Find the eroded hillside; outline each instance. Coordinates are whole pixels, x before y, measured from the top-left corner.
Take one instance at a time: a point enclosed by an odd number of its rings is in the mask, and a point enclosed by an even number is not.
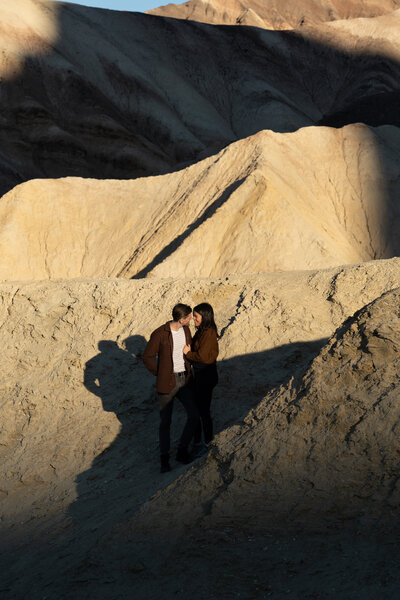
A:
[[[283,2],[276,0],[190,0],[180,4],[171,3],[148,11],[146,13],[167,17],[197,21],[214,24],[239,25],[262,27],[269,29],[294,29],[306,25],[329,21],[359,18],[357,17],[369,18],[392,12],[400,7],[398,0],[384,0],[380,2],[376,0],[369,0],[362,2],[355,0],[322,0],[318,2],[310,0],[291,0]]]
[[[107,593],[118,594],[134,583],[144,598],[149,573],[163,565],[182,531],[197,536],[227,520],[232,531],[250,531],[255,522],[259,532],[271,518],[277,526],[279,515],[296,508],[292,521],[313,519],[319,532],[326,517],[340,520],[339,513],[355,517],[362,508],[388,506],[397,511],[395,487],[389,495],[396,471],[396,412],[398,292],[388,293],[337,332],[299,383],[293,383],[339,325],[355,311],[400,284],[399,259],[325,271],[239,276],[221,280],[91,281],[27,282],[1,285],[1,339],[5,351],[1,366],[3,427],[1,437],[3,544],[15,550],[2,558],[2,587],[13,591],[9,598],[38,597],[44,588],[61,599],[72,593],[104,596],[103,584],[108,581]],[[163,486],[173,482],[186,468],[176,466],[161,482],[158,467],[157,434],[158,420],[154,402],[153,380],[139,358],[153,326],[169,318],[170,307],[179,299],[194,304],[206,298],[214,305],[221,333],[220,380],[215,397],[216,442],[208,458],[170,487],[130,521],[143,504]],[[155,554],[153,544],[167,538]],[[185,561],[188,569],[196,569],[196,561]],[[107,561],[98,547],[107,547]],[[182,424],[178,418],[174,438]],[[154,583],[164,579],[160,572]]]
[[[0,207],[0,277],[5,280],[88,277],[220,277],[232,274],[320,268],[400,255],[399,236],[400,130],[393,127],[369,128],[362,125],[353,125],[340,130],[325,128],[306,128],[291,134],[278,134],[266,131],[231,145],[219,154],[173,174],[127,181],[79,179],[35,180],[19,186],[3,197]]]
[[[0,126],[0,192],[4,193],[19,183],[30,179],[70,176],[125,179],[167,172],[215,153],[232,142],[265,129],[284,132],[322,123],[339,125],[360,121],[372,125],[399,124],[397,107],[399,72],[399,13],[394,11],[381,26],[380,17],[360,20],[354,32],[347,28],[354,20],[330,23],[288,32],[267,31],[261,28],[216,26],[143,14],[103,10],[42,0],[4,0],[0,9],[0,22],[7,23],[7,35],[1,35],[2,55],[0,68],[3,75],[0,103],[2,118]],[[31,27],[29,14],[37,15]],[[361,120],[357,110],[362,105]]]

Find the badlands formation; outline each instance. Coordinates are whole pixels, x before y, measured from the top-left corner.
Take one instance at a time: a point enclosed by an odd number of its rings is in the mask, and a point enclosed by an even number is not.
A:
[[[35,178],[82,177],[127,179],[170,172],[214,154],[233,142],[266,129],[281,133],[321,124],[337,126],[361,121],[369,125],[399,124],[399,9],[397,1],[376,2],[354,1],[355,11],[350,16],[370,17],[311,24],[298,30],[276,31],[257,27],[219,26],[137,13],[117,12],[46,0],[2,0],[0,8],[0,74],[2,78],[0,101],[0,192],[4,194],[18,184]],[[310,12],[329,12],[328,4],[304,1],[281,5],[302,6]],[[335,9],[335,16],[348,17],[347,9]]]
[[[295,0],[287,0],[283,2],[279,0],[190,0],[180,4],[170,4],[147,11],[147,14],[190,20],[214,24],[237,25],[245,25],[277,30],[298,28],[308,24],[362,17],[373,17],[391,12],[399,8],[399,0],[321,0],[317,2],[310,0],[299,2]]]
[[[0,595],[6,599],[122,599],[191,598],[394,599],[399,589],[399,429],[400,250],[399,245],[400,138],[398,106],[400,8],[397,1],[307,2],[225,2],[190,2],[157,10],[157,14],[121,13],[41,0],[6,0],[0,8],[1,82],[0,325],[2,347],[1,376]],[[151,331],[170,317],[170,309],[178,300],[194,305],[205,300],[214,306],[220,332],[219,381],[213,400],[216,436],[208,455],[188,467],[173,464],[172,472],[159,475],[157,440],[158,418],[153,379],[140,359]],[[172,439],[176,445],[184,415],[176,406]]]
[[[400,206],[400,129],[390,126],[375,128],[356,123],[339,130],[325,127],[304,128],[294,133],[282,134],[266,131],[232,144],[218,154],[176,173],[127,181],[96,180],[76,178],[31,181],[18,186],[3,197],[0,207],[0,250],[3,260],[0,265],[0,278],[4,280],[91,277],[122,277],[126,278],[161,277],[220,277],[232,274],[321,268],[400,255]]]

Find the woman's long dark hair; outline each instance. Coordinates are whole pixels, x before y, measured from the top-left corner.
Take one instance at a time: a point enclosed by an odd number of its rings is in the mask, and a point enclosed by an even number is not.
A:
[[[214,312],[212,306],[208,303],[202,303],[194,307],[193,312],[197,313],[202,317],[202,321],[193,338],[193,344],[195,344],[205,330],[210,328],[214,329],[218,337],[218,332],[216,324],[214,318]]]

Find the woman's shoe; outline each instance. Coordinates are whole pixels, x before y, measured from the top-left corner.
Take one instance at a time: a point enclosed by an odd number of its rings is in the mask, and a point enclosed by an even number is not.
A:
[[[193,458],[189,455],[187,448],[178,448],[176,456],[176,460],[184,464],[188,464],[192,462]]]
[[[160,472],[163,473],[171,471],[171,468],[169,462],[169,456],[170,455],[166,454],[160,456],[161,465]]]
[[[193,446],[193,451],[194,459],[200,458],[208,452],[208,446],[207,444],[203,442],[198,442],[200,443],[195,443]]]

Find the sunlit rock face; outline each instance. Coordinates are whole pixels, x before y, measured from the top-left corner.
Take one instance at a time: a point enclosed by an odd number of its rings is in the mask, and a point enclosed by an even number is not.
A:
[[[24,60],[31,55],[41,55],[49,52],[57,42],[59,33],[58,24],[58,6],[46,0],[16,0],[10,1],[4,0],[0,9],[0,48],[1,52],[0,63],[0,75],[3,82],[15,78],[23,74]]]
[[[399,17],[397,13],[381,17],[304,26],[296,31],[267,31],[260,27],[222,27],[143,14],[108,11],[69,4],[31,2],[32,25],[15,24],[15,2],[4,0],[0,8],[0,20],[3,24],[3,78],[0,97],[0,193],[28,179],[73,176],[127,179],[170,171],[215,153],[236,140],[266,129],[283,133],[319,123],[338,126],[360,120],[373,125],[398,123],[397,99],[399,75]],[[370,110],[370,98],[379,105],[380,110]]]
[[[377,16],[391,12],[399,8],[399,0],[369,0],[362,2],[355,0],[322,0],[317,2],[313,0],[291,0],[283,2],[279,0],[190,0],[180,4],[171,3],[148,11],[146,13],[168,17],[191,20],[213,24],[244,25],[262,27],[269,29],[291,29],[314,23],[363,17],[368,18]]]
[[[220,277],[234,273],[313,269],[399,255],[400,131],[391,125],[374,129],[363,125],[351,125],[340,130],[321,127],[305,128],[290,134],[263,132],[235,143],[216,155],[175,173],[130,181],[98,180],[75,178],[55,180],[35,180],[18,186],[3,197],[0,206],[0,276],[3,280],[90,277]]]

